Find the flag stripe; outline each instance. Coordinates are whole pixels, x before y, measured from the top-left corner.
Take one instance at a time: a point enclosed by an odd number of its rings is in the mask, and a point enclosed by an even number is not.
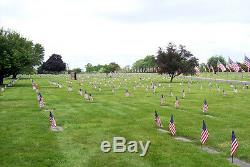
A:
[[[233,156],[237,150],[238,146],[238,143],[234,133],[234,130],[232,133],[232,137],[231,150],[231,156]]]
[[[169,129],[172,135],[175,135],[176,133],[175,124],[170,122],[169,125]]]

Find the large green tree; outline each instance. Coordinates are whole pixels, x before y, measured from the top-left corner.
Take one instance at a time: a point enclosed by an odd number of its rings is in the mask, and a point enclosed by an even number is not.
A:
[[[94,66],[90,63],[89,63],[85,65],[85,71],[88,73],[92,72],[92,67]]]
[[[11,53],[10,40],[8,39],[10,32],[2,29],[0,29],[0,86],[1,84],[2,86],[4,77],[7,77],[11,75],[11,57],[12,57]]]
[[[94,73],[102,71],[104,67],[104,65],[101,65],[99,64],[95,66],[90,63],[89,62],[86,66],[85,64],[85,69],[87,70],[84,70],[88,73]]]
[[[148,68],[156,67],[156,60],[154,55],[149,55],[145,57],[144,60],[144,65],[147,69]]]
[[[162,48],[159,48],[156,61],[159,68],[158,71],[158,73],[163,74],[167,74],[171,77],[170,82],[172,82],[173,78],[181,74],[187,75],[188,74],[195,74],[195,70],[194,69],[197,65],[198,67],[198,59],[194,57],[192,53],[190,51],[186,50],[185,46],[181,45],[178,47],[174,44],[170,42],[164,51]]]
[[[43,59],[44,55],[44,51],[43,47],[39,44],[35,44],[31,41],[23,37],[18,33],[13,31],[8,30],[4,30],[4,28],[0,29],[0,86],[1,84],[2,86],[4,77],[13,76],[13,78],[16,78],[17,74],[27,71],[27,69],[33,69],[34,66],[40,65]]]
[[[117,63],[113,62],[112,62],[109,64],[102,65],[98,64],[99,65],[94,66],[90,63],[89,62],[86,66],[85,64],[86,72],[90,73],[94,73],[98,72],[103,73],[109,73],[117,71],[121,69],[119,65]]]
[[[71,71],[78,73],[81,73],[81,69],[79,68],[75,68]]]
[[[144,59],[140,59],[135,62],[132,67],[134,69],[143,69],[145,72],[146,68],[152,68],[157,66],[156,64],[156,60],[154,55],[150,55],[146,56]]]
[[[210,68],[212,66],[214,70],[214,73],[218,72],[217,64],[219,60],[225,67],[226,65],[226,61],[224,57],[220,55],[217,55],[213,56],[209,58],[207,63]]]
[[[121,69],[119,65],[117,63],[113,62],[111,62],[108,66],[110,70],[109,73],[111,72],[115,72]]]
[[[144,68],[144,59],[140,59],[138,60],[133,64],[132,68],[135,69],[140,69]]]
[[[202,72],[206,72],[207,70],[206,65],[207,64],[203,63],[199,65],[199,71]]]

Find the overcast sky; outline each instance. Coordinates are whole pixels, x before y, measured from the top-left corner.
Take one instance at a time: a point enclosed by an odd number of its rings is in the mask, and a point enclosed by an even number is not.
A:
[[[242,61],[246,53],[250,58],[250,0],[209,0],[205,1],[201,0],[157,0],[40,0],[0,0],[0,26],[14,30],[37,43],[41,43],[45,48],[45,60],[53,53],[61,54],[64,60],[71,68],[75,67],[79,67],[83,68],[86,63],[99,64],[109,63],[114,61],[123,66],[130,65],[137,60],[151,54],[155,55],[159,47],[164,47],[170,42],[186,45],[187,49],[191,51],[201,62],[206,62],[209,57],[216,54],[223,55],[227,60],[229,55],[234,61]]]

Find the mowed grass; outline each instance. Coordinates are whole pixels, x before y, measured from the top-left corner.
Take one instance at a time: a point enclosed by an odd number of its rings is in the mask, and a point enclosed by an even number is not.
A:
[[[248,72],[237,72],[239,73],[233,72],[220,72],[215,74],[211,72],[209,73],[210,72],[206,72],[202,73],[198,76],[201,77],[216,79],[219,79],[234,80],[246,81],[250,81],[250,73]]]
[[[208,82],[193,82],[189,93],[187,81],[183,80],[183,85],[181,79],[176,78],[170,86],[166,76],[154,74],[125,74],[110,78],[104,75],[82,75],[78,77],[78,81],[72,81],[73,92],[67,92],[69,77],[64,75],[32,76],[35,82],[39,84],[40,90],[45,100],[47,109],[52,109],[58,125],[63,127],[64,131],[60,132],[53,132],[49,130],[49,113],[44,110],[40,111],[36,97],[36,93],[32,89],[30,79],[23,77],[12,87],[7,89],[0,97],[0,166],[75,166],[109,166],[113,167],[126,166],[146,167],[157,166],[232,166],[227,159],[230,155],[231,131],[235,130],[239,145],[237,157],[250,163],[250,135],[249,131],[250,123],[249,91],[238,86],[239,93],[234,95],[233,90],[228,84],[219,84],[225,89],[227,97],[216,91],[216,82],[211,91],[208,86]],[[151,144],[145,157],[140,157],[140,148],[138,153],[103,153],[100,148],[101,142],[105,140],[110,141],[117,136],[122,136],[129,140],[141,141],[145,142],[150,140]],[[168,134],[158,131],[154,121],[154,113],[156,109],[166,130],[172,113],[173,113],[178,136],[182,136],[191,139],[193,143],[185,143],[176,140]],[[206,146],[214,148],[221,154],[210,154],[200,149],[200,141],[201,127],[203,118],[205,120],[210,134]],[[80,87],[93,95],[94,102],[85,101],[78,93]],[[180,109],[174,108],[175,96],[181,97],[182,85],[186,93],[186,97],[182,100]],[[208,100],[210,117],[205,116],[202,111],[204,97]],[[157,84],[156,95],[150,89],[148,93],[144,90],[153,82]],[[160,106],[160,94],[165,94],[166,102],[165,106]],[[48,81],[54,81],[64,85],[61,89],[51,85]],[[129,90],[131,97],[124,97],[125,88]],[[112,84],[116,89],[115,94],[112,93]],[[174,96],[169,95],[170,89],[172,89]],[[81,87],[79,83],[83,79],[84,83]],[[200,89],[202,83],[204,89]]]

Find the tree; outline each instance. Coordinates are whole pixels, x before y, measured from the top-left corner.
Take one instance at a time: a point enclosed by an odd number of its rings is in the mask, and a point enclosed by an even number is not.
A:
[[[81,69],[79,68],[75,68],[71,71],[78,73],[81,73]]]
[[[111,67],[108,65],[106,64],[102,66],[99,71],[101,73],[106,73],[107,74],[111,72]]]
[[[109,66],[110,72],[108,73],[117,71],[121,69],[119,65],[117,63],[113,62],[112,62],[107,66]]]
[[[35,71],[34,67],[42,64],[42,61],[44,57],[44,47],[43,49],[42,45],[38,44],[32,45],[34,44],[30,41],[29,41],[27,42],[26,43],[26,47],[23,43],[22,49],[21,47],[20,50],[26,50],[22,52],[20,52],[18,48],[17,51],[17,55],[20,54],[19,56],[16,56],[16,58],[12,65],[12,77],[15,78],[16,78],[17,74],[22,73],[31,73]],[[18,45],[19,44],[16,44],[16,48]],[[24,43],[26,42],[22,42]]]
[[[149,68],[156,67],[157,65],[156,64],[156,60],[154,55],[149,55],[145,57],[144,60],[144,67]]]
[[[199,69],[200,72],[206,72],[207,70],[206,65],[207,64],[204,63],[200,64]]]
[[[144,59],[140,59],[135,62],[132,67],[134,69],[143,69],[145,72],[146,68],[152,68],[157,66],[156,64],[156,60],[154,55],[150,55],[146,56]]]
[[[85,71],[89,73],[90,71],[91,73],[93,65],[91,63],[87,63],[89,64],[85,65],[85,69],[87,69]]]
[[[42,64],[38,71],[40,72],[38,73],[58,73],[66,70],[66,63],[63,62],[61,55],[56,54],[52,54],[47,61]]]
[[[42,61],[44,56],[44,51],[43,47],[39,44],[33,44],[33,42],[23,37],[18,33],[13,31],[8,30],[4,30],[5,29],[0,29],[0,85],[4,84],[3,83],[3,78],[12,75],[13,78],[16,78],[17,74],[30,70],[34,69],[34,66],[41,64]]]
[[[38,67],[37,72],[38,74],[42,74],[46,73],[44,69],[45,67],[45,63],[42,63],[42,65]]]
[[[0,86],[1,84],[2,86],[4,77],[7,77],[11,75],[11,62],[10,58],[12,57],[11,53],[10,40],[9,42],[8,37],[11,32],[7,31],[5,31],[2,29],[0,29]]]
[[[218,72],[217,64],[219,60],[224,66],[226,66],[226,62],[224,57],[220,55],[217,55],[213,56],[209,58],[207,63],[210,68],[212,66],[214,70],[214,73]]]
[[[167,74],[171,77],[170,82],[172,82],[173,78],[181,74],[187,75],[188,74],[195,74],[195,71],[194,69],[197,65],[198,67],[198,59],[193,56],[190,51],[186,50],[185,46],[181,45],[177,48],[175,44],[171,43],[169,43],[165,51],[161,48],[159,48],[156,60],[156,62],[159,68],[158,71],[158,73],[163,74]]]
[[[109,73],[114,72],[120,70],[120,66],[116,63],[115,62],[111,62],[111,63],[107,65],[108,64],[102,65],[98,64],[97,66],[93,66],[93,65],[89,63],[86,66],[85,64],[86,72],[91,73],[96,72],[105,73]]]
[[[132,68],[135,69],[140,69],[144,68],[144,59],[140,59],[138,60],[133,64]]]
[[[85,65],[86,71],[88,73],[94,73],[102,71],[104,66],[99,64],[95,66],[94,67],[91,63],[87,63],[89,64]]]
[[[122,72],[131,72],[130,66],[128,65],[126,65],[123,69],[122,67]]]

